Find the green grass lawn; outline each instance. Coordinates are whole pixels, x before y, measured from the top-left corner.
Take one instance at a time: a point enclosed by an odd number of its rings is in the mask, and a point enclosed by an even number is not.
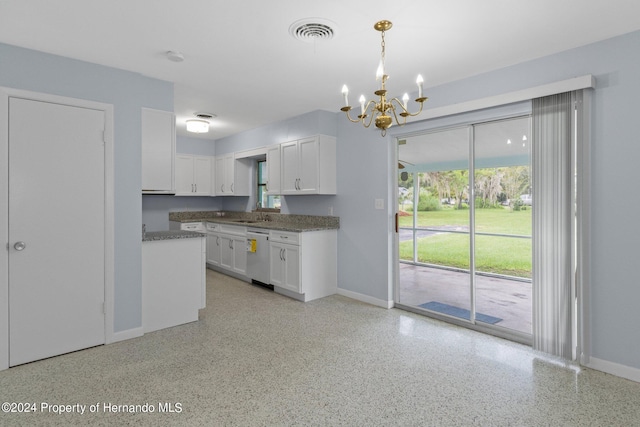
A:
[[[476,246],[476,271],[489,272],[527,278],[531,278],[531,239],[477,235],[475,240]],[[468,234],[450,233],[442,233],[418,239],[418,262],[469,269],[469,238]],[[513,212],[507,209],[478,209],[476,213],[476,231],[481,232],[531,236],[531,210]],[[440,211],[418,213],[418,227],[455,226],[467,227],[469,210],[444,209]],[[413,260],[413,249],[412,242],[400,242],[400,259]],[[413,220],[411,216],[400,217],[400,227],[411,227]]]
[[[509,207],[504,208],[490,209],[476,209],[476,232],[508,234],[531,236],[532,232],[532,211],[529,209],[522,211],[512,211]],[[417,223],[418,227],[452,226],[469,226],[469,209],[458,210],[451,208],[444,208],[439,211],[418,212],[417,219]],[[399,221],[400,227],[412,227],[413,216],[400,216]]]

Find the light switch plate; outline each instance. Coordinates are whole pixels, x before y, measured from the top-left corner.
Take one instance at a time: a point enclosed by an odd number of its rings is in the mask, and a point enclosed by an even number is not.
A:
[[[375,209],[384,209],[384,199],[375,199]]]

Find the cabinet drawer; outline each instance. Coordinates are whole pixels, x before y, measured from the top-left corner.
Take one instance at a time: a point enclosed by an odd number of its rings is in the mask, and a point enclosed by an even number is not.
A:
[[[220,227],[220,225],[216,223],[211,223],[207,222],[206,225],[206,230],[208,231],[212,231],[214,232],[219,231]]]
[[[181,226],[181,230],[186,230],[191,231],[202,232],[203,230],[203,224],[200,222],[195,222],[191,223],[182,223]]]
[[[220,228],[220,232],[233,235],[245,236],[246,234],[246,227],[244,226],[239,226],[223,224],[219,224]]]
[[[279,231],[275,230],[270,230],[270,240],[274,242],[278,242],[287,243],[295,245],[300,245],[300,233],[294,232]]]

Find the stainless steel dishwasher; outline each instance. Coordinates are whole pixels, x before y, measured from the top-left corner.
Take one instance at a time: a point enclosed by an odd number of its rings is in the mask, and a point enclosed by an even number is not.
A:
[[[247,276],[251,279],[252,283],[258,284],[273,289],[273,287],[270,283],[270,266],[269,231],[264,229],[254,228],[247,228]]]

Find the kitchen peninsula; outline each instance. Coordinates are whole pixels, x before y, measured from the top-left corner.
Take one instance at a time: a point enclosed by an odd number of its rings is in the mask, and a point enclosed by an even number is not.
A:
[[[205,307],[205,239],[203,235],[195,232],[178,230],[179,231],[147,232],[143,234],[142,255],[142,321],[144,333],[150,332],[198,320],[198,310]]]

